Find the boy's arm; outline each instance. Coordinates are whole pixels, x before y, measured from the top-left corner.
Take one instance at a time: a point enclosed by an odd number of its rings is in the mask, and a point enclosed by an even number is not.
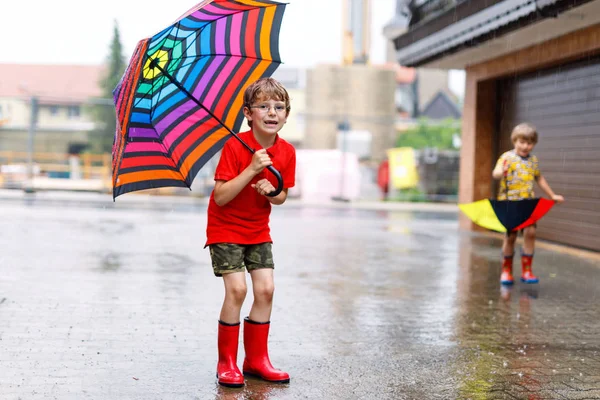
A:
[[[281,205],[282,204],[286,201],[287,197],[288,189],[286,188],[276,196],[274,197],[267,197],[271,204],[277,205]]]
[[[215,182],[214,195],[215,203],[219,206],[224,206],[236,197],[253,178],[256,175],[247,167],[242,173],[231,180],[227,181],[218,180]]]
[[[508,164],[507,160],[501,157],[496,164],[496,166],[493,170],[492,175],[494,179],[498,180],[502,179],[505,175],[507,170],[508,170]]]
[[[539,175],[536,179],[538,184],[543,191],[545,192],[547,196],[551,198],[551,199],[560,203],[560,202],[565,201],[564,200],[563,196],[555,194],[546,180],[543,175]]]
[[[236,197],[251,181],[259,173],[266,167],[272,164],[272,163],[265,149],[262,149],[255,152],[253,156],[251,164],[237,176],[229,181],[217,180],[215,184],[214,195],[215,203],[219,206],[224,206]]]
[[[278,195],[273,197],[267,196],[267,194],[272,192],[277,189],[272,185],[268,179],[262,179],[255,184],[251,185],[258,193],[264,196],[268,199],[270,203],[276,205],[280,205],[284,203],[287,198],[288,188],[284,188]]]
[[[280,205],[284,203],[287,199],[288,189],[286,188],[284,189],[283,189],[281,193],[274,197],[268,197],[269,201],[273,204],[276,205]]]

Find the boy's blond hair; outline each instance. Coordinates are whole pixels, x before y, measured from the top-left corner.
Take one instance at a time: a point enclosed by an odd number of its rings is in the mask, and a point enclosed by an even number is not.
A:
[[[264,97],[284,102],[286,107],[286,116],[289,116],[291,108],[290,98],[288,93],[284,86],[279,82],[271,77],[263,78],[256,81],[247,87],[244,93],[244,107],[250,108],[252,104],[262,97]],[[250,121],[248,125],[251,125]]]
[[[511,140],[514,144],[516,140],[521,139],[534,144],[537,144],[538,140],[538,134],[536,128],[532,125],[528,123],[522,123],[516,126],[515,126],[511,134]]]

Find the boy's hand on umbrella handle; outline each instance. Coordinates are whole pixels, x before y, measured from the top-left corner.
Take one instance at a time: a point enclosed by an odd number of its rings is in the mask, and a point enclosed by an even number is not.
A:
[[[553,195],[552,198],[555,202],[560,203],[564,202],[564,197],[561,195]]]
[[[273,164],[268,154],[266,149],[260,149],[255,152],[252,158],[251,167],[254,173],[258,174],[263,171],[263,169]]]
[[[275,187],[272,185],[268,179],[260,179],[256,184],[252,184],[251,187],[255,189],[258,193],[264,196],[275,191]]]

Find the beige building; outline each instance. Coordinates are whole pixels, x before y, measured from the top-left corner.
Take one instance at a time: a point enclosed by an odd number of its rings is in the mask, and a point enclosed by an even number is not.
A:
[[[308,72],[307,84],[305,149],[332,149],[337,147],[337,136],[340,124],[348,122],[350,130],[371,132],[371,159],[380,160],[384,158],[386,149],[392,147],[396,136],[395,124],[396,112],[394,99],[396,74],[393,69],[366,65],[321,65]]]
[[[24,152],[28,150],[29,134],[32,115],[32,98],[38,101],[34,146],[35,152],[53,152],[66,153],[70,145],[88,142],[88,133],[93,129],[93,123],[83,104],[92,97],[100,97],[101,91],[99,86],[102,70],[101,66],[39,65],[0,64],[0,151]]]

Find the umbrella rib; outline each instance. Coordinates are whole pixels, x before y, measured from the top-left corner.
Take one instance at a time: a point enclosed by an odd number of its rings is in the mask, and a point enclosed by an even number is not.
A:
[[[153,75],[151,80],[153,81],[151,85],[151,90],[145,93],[144,93],[139,97],[136,96],[136,100],[133,105],[132,108],[136,108],[142,100],[149,98],[151,102],[154,94],[154,90],[155,86],[159,83],[158,81],[154,81],[155,76]],[[154,71],[152,71],[153,73],[154,75]],[[147,96],[150,95],[150,97]]]
[[[164,150],[166,155],[170,157],[172,156],[172,153],[170,149],[166,147],[164,143],[161,139],[159,142]],[[178,168],[176,169],[179,174],[188,187],[191,188],[190,184],[187,182],[187,178],[185,178]],[[159,90],[157,94],[158,97],[156,101],[158,105],[159,102],[160,104],[160,99],[162,94],[162,90]],[[152,119],[154,115],[155,109],[156,108],[152,107],[151,108],[150,118]]]
[[[155,82],[154,81],[151,90],[152,92],[150,98],[151,106],[150,119],[152,119],[155,108],[153,107],[154,91]],[[162,141],[157,141],[164,150],[164,154],[169,156],[170,158],[171,154],[170,150],[166,147]],[[179,170],[180,169],[176,169],[176,171],[180,176],[183,182],[185,182],[189,189],[190,188],[191,188],[187,181],[187,180]],[[158,99],[156,100],[157,104],[160,102],[160,97],[162,93],[162,89],[157,92]],[[152,81],[156,77],[154,69],[152,71],[153,76],[152,77]],[[144,98],[144,96],[140,99],[140,100]]]

